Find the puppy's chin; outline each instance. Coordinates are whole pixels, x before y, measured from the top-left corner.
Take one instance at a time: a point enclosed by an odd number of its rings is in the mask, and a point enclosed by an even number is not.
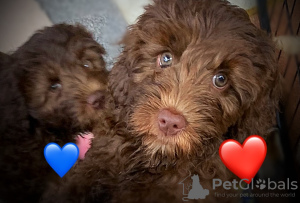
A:
[[[186,132],[181,132],[176,135],[172,136],[167,136],[161,133],[162,132],[153,133],[149,132],[151,133],[142,135],[142,142],[145,147],[146,145],[146,150],[149,155],[150,153],[152,157],[153,156],[159,154],[160,154],[169,158],[173,159],[183,157],[188,157],[193,155],[200,146],[201,148],[201,142],[193,139],[195,136]]]

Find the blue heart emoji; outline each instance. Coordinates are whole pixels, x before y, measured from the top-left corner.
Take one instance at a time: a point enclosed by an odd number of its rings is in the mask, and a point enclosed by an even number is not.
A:
[[[79,150],[76,144],[72,143],[68,143],[63,146],[63,148],[59,148],[61,147],[57,144],[55,143],[50,143],[45,146],[44,150],[44,154],[45,158],[48,163],[53,169],[61,178],[70,170],[77,160],[79,155]]]

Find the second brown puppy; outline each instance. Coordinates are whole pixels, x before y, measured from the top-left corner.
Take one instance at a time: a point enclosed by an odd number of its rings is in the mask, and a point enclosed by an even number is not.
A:
[[[102,128],[107,128],[111,120],[111,113],[107,110],[110,103],[107,99],[107,88],[108,72],[105,68],[105,63],[103,59],[104,49],[93,39],[92,35],[81,26],[76,26],[60,24],[39,31],[35,34],[21,47],[11,55],[1,54],[0,85],[0,104],[1,108],[0,129],[0,202],[37,202],[46,185],[53,180],[60,178],[47,163],[44,157],[44,148],[49,142],[54,142],[62,146],[69,142],[74,142],[78,134],[88,132],[101,135]]]

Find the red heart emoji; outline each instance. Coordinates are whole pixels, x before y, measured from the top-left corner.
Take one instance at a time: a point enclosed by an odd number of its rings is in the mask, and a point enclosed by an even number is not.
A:
[[[247,138],[242,145],[237,141],[230,139],[223,142],[219,149],[219,154],[223,163],[224,163],[226,167],[241,179],[245,179],[244,181],[249,184],[260,168],[266,156],[267,148],[265,140],[261,137],[257,135],[252,135]]]

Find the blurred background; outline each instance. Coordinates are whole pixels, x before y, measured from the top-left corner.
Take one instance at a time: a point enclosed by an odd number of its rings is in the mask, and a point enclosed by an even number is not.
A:
[[[13,51],[27,40],[35,31],[51,24],[85,17],[95,15],[103,15],[105,9],[110,12],[110,15],[117,15],[120,19],[120,14],[127,25],[120,23],[120,26],[126,26],[135,22],[136,18],[143,12],[143,7],[152,1],[150,0],[95,0],[97,1],[89,0],[59,0],[61,1],[53,0],[0,0],[0,51],[5,52]],[[250,9],[256,6],[255,0],[231,0],[231,2],[240,6],[246,9]],[[73,9],[75,9],[77,13],[69,12]],[[101,12],[97,11],[98,8]]]
[[[287,178],[298,179],[298,186],[300,181],[300,65],[300,42],[299,38],[300,16],[300,0],[228,0],[233,4],[237,5],[245,9],[248,13],[253,23],[257,26],[263,29],[271,35],[276,43],[278,49],[277,54],[279,66],[279,70],[284,79],[284,94],[278,114],[277,118],[278,122],[278,130],[267,140],[268,144],[268,151],[267,158],[258,174],[258,178],[271,178],[275,180],[283,180]],[[37,30],[56,23],[65,22],[73,24],[78,22],[84,25],[93,33],[95,38],[107,51],[106,59],[109,70],[112,66],[115,58],[120,53],[121,49],[117,44],[126,30],[127,26],[135,22],[138,16],[143,13],[143,7],[151,2],[151,0],[0,0],[0,51],[7,53],[13,52],[20,46]],[[280,199],[272,199],[273,202],[287,202]],[[290,199],[288,202],[300,202],[300,200]],[[266,200],[258,200],[258,202],[263,202]]]

